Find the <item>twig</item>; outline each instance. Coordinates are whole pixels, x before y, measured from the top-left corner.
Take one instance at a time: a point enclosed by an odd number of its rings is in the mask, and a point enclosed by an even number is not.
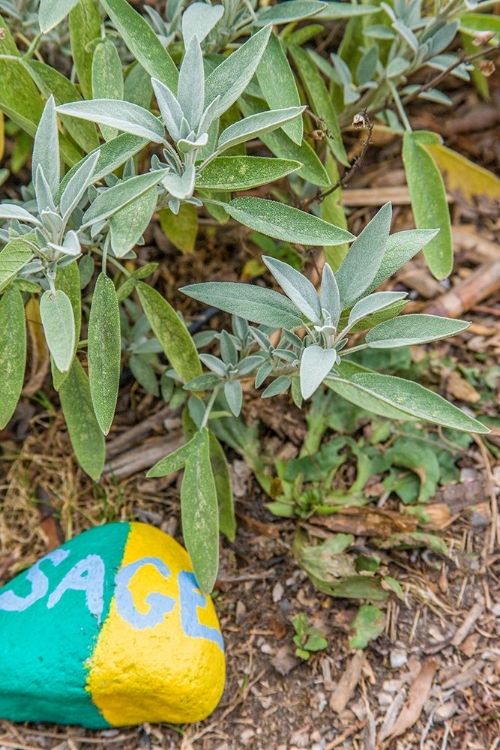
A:
[[[500,51],[500,44],[494,46],[470,55],[464,55],[463,52],[459,55],[458,59],[437,75],[433,79],[402,99],[401,102],[405,105],[417,98],[422,93],[433,88],[451,73],[451,72],[462,64],[467,64],[481,57],[488,56],[496,52]]]
[[[372,142],[372,134],[374,125],[371,122],[365,110],[355,115],[351,124],[356,128],[365,128],[369,131],[367,137],[363,143],[363,147],[358,157],[356,157],[350,169],[332,186],[325,191],[317,193],[316,195],[303,202],[303,207],[307,207],[313,202],[317,200],[321,202],[340,187],[344,187],[361,166],[368,149]]]

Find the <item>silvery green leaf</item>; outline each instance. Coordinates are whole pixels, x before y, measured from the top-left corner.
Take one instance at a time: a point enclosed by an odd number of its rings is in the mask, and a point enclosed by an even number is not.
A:
[[[81,253],[81,248],[78,236],[73,230],[70,230],[65,237],[62,245],[58,245],[54,243],[49,242],[48,245],[53,249],[57,250],[63,254],[68,255],[74,257],[78,257]]]
[[[200,43],[196,33],[191,38],[188,45],[181,65],[178,86],[178,100],[184,115],[192,129],[196,129],[200,121],[204,108],[204,98],[205,92],[203,58]]]
[[[32,161],[32,172],[35,178],[35,188],[37,183],[38,168],[41,167],[50,190],[51,195],[55,196],[58,188],[60,179],[59,146],[56,111],[54,97],[51,95],[47,101],[40,119],[34,141]]]
[[[62,372],[69,371],[73,358],[75,339],[75,326],[72,306],[69,297],[61,290],[51,291],[47,289],[42,296],[40,302],[40,314],[49,350],[57,367]]]
[[[55,206],[52,191],[46,179],[42,165],[39,164],[36,170],[35,183],[35,192],[38,209],[40,215],[43,211],[47,211],[55,212]]]
[[[188,6],[184,11],[182,15],[182,35],[185,46],[188,46],[193,35],[197,35],[200,43],[202,42],[224,14],[224,5],[218,5],[211,6],[204,2],[195,2]]]
[[[395,57],[389,64],[386,69],[386,74],[387,78],[397,78],[403,74],[410,66],[409,61],[401,57]]]
[[[236,380],[234,381],[229,381],[224,384],[224,394],[232,414],[237,417],[241,411],[243,397],[241,383]]]
[[[300,99],[295,78],[280,40],[276,34],[271,34],[268,44],[257,69],[257,77],[261,91],[271,110],[283,109],[292,106],[300,107]],[[297,119],[282,128],[294,142],[300,145],[303,137],[303,126],[302,119]]]
[[[469,327],[470,323],[449,318],[423,314],[409,314],[381,323],[373,328],[367,335],[365,340],[371,348],[386,349],[421,344],[455,335]]]
[[[42,210],[40,214],[41,221],[46,234],[56,237],[62,234],[64,226],[61,216],[53,210]],[[47,241],[44,237],[43,233],[36,227],[35,231],[37,234],[37,239],[43,247]]]
[[[452,42],[458,30],[459,25],[459,21],[447,22],[439,28],[433,30],[433,34],[429,36],[426,32],[420,40],[430,46],[431,54],[435,55],[446,49]]]
[[[320,323],[321,313],[321,308],[319,298],[314,285],[303,275],[288,264],[274,258],[263,256],[262,259],[271,272],[275,279],[295,305],[307,318],[314,323]]]
[[[455,55],[447,55],[443,54],[434,57],[426,61],[427,65],[438,70],[443,71],[450,67],[452,65],[458,62],[459,58]],[[450,73],[461,80],[468,81],[470,80],[470,75],[465,64],[460,64],[453,68],[453,69]]]
[[[222,151],[271,131],[277,128],[301,115],[306,107],[289,107],[289,108],[278,110],[273,110],[249,116],[231,125],[223,131],[219,138],[217,147],[218,153]]]
[[[155,185],[159,183],[164,175],[164,170],[157,170],[157,171],[145,173],[121,182],[113,187],[107,189],[99,194],[90,207],[83,216],[82,224],[82,228],[90,226],[110,216],[141,195]]]
[[[291,377],[283,375],[277,378],[265,389],[261,395],[262,398],[268,398],[276,396],[286,392],[289,389],[292,382]]]
[[[238,374],[243,376],[252,373],[255,369],[261,365],[263,361],[263,357],[258,355],[251,355],[244,358],[238,365]]]
[[[178,150],[182,153],[189,153],[192,151],[196,151],[206,146],[208,142],[208,134],[204,132],[201,136],[197,137],[195,135],[194,140],[181,139],[176,143]]]
[[[226,365],[235,365],[238,361],[238,352],[236,348],[235,343],[232,338],[227,331],[223,331],[218,337],[220,341],[221,356],[223,361]]]
[[[272,348],[269,340],[267,336],[260,330],[254,327],[250,327],[250,333],[252,337],[256,341],[263,351],[269,352]]]
[[[246,88],[255,72],[266,47],[272,29],[271,24],[257,32],[219,65],[207,78],[205,84],[205,106],[209,105],[216,97],[220,95],[220,101],[217,110],[217,116],[223,113],[239,98]]]
[[[353,235],[346,231],[312,215],[275,201],[251,197],[235,198],[230,204],[223,204],[227,213],[242,224],[271,237],[290,242],[316,246],[327,245],[339,245],[352,240]]]
[[[26,363],[26,324],[23,298],[20,290],[12,285],[0,298],[0,371],[2,375],[2,397],[0,401],[0,429],[4,428],[10,420],[18,403],[22,389]]]
[[[373,313],[383,310],[391,305],[395,302],[403,299],[408,296],[406,292],[378,292],[365,297],[357,302],[349,313],[348,326],[351,327],[358,321]]]
[[[417,383],[393,376],[375,373],[361,372],[352,375],[348,380],[333,378],[328,380],[327,385],[349,401],[389,418],[421,419],[454,429],[485,434],[489,432],[488,428],[456,407],[434,392],[429,390]],[[393,416],[399,413],[398,417]]]
[[[252,322],[269,326],[275,329],[283,327],[290,329],[300,327],[302,323],[301,317],[292,302],[286,297],[272,290],[251,285],[231,282],[207,282],[183,287],[180,291],[195,299],[241,317]]]
[[[288,0],[288,2],[261,9],[257,14],[256,24],[260,25],[269,23],[274,24],[285,24],[312,16],[328,8],[329,3],[316,2],[316,0]]]
[[[363,35],[373,38],[383,40],[391,40],[395,38],[395,34],[393,30],[387,26],[383,24],[375,24],[366,27],[363,31]]]
[[[63,221],[66,222],[80,201],[92,179],[99,157],[99,152],[94,152],[83,161],[67,183],[62,193],[60,200],[60,210],[63,217]]]
[[[339,289],[342,309],[346,309],[362,294],[367,290],[374,279],[381,264],[388,238],[391,224],[392,210],[391,204],[387,203],[382,207],[353,243],[335,275]]]
[[[334,326],[336,326],[340,315],[340,297],[337,282],[334,274],[329,264],[326,261],[322,272],[322,277],[320,299],[320,305],[322,310],[326,310],[330,316]]]
[[[69,13],[77,4],[79,0],[40,0],[38,18],[41,31],[45,34],[58,25]]]
[[[308,347],[303,351],[300,364],[300,378],[301,394],[304,399],[311,397],[329,373],[336,362],[338,356],[336,349],[325,349],[315,344]]]
[[[401,21],[398,19],[393,22],[392,26],[400,35],[407,43],[415,53],[417,52],[419,47],[419,43],[418,39],[412,30]]]
[[[150,76],[154,76],[166,83],[171,89],[175,90],[178,78],[178,71],[171,57],[145,19],[130,4],[127,0],[101,0],[100,4],[112,20],[114,26],[134,57],[148,72]]]
[[[167,85],[152,77],[151,81],[155,94],[163,121],[165,127],[175,142],[181,138],[180,130],[182,121],[184,116],[182,109],[177,99]]]
[[[203,353],[199,355],[200,360],[213,372],[217,375],[224,377],[226,374],[226,367],[222,361],[218,358],[213,355]]]
[[[217,375],[209,373],[205,373],[192,379],[183,386],[183,390],[198,392],[207,390],[211,390],[220,383],[220,379]]]
[[[335,53],[331,53],[331,58],[334,64],[337,73],[341,83],[345,87],[349,87],[353,84],[351,71],[347,65],[341,57]]]
[[[273,368],[273,362],[267,361],[260,367],[256,375],[255,380],[255,388],[260,388],[261,386],[270,374]]]
[[[200,174],[196,181],[196,188],[200,189],[237,191],[271,183],[301,168],[300,162],[290,160],[253,156],[222,156],[216,158],[201,169]]]
[[[291,351],[286,349],[277,348],[273,350],[273,356],[277,357],[283,361],[288,362],[294,362],[297,358],[295,353]]]
[[[40,221],[26,210],[20,206],[14,205],[15,204],[2,203],[0,206],[0,219],[10,220],[12,219],[16,219],[22,222],[27,222],[40,227],[42,226]]]
[[[29,263],[33,256],[33,249],[21,238],[17,238],[7,243],[4,248],[0,251],[0,291],[6,288],[22,269]]]
[[[115,257],[122,258],[137,244],[150,222],[157,203],[157,188],[153,186],[140,196],[111,216],[110,223],[111,248]]]
[[[106,99],[123,100],[124,96],[124,85],[121,60],[115,45],[110,39],[106,39],[96,45],[92,59],[92,99]],[[110,128],[101,124],[101,131],[104,138],[107,141],[111,140],[117,136],[118,132],[116,128]]]
[[[371,292],[379,286],[397,271],[438,234],[439,229],[424,229],[422,230],[406,230],[390,235],[387,241],[383,258],[375,277],[369,286],[366,291]]]
[[[164,173],[164,176],[161,181],[166,190],[176,199],[183,200],[192,196],[194,190],[195,180],[195,169],[194,165],[190,165],[181,176],[171,172]]]
[[[217,96],[208,106],[203,113],[198,128],[197,134],[198,136],[208,131],[215,122],[218,116],[218,112],[220,100],[220,96]],[[215,138],[217,137],[217,133],[215,133]]]
[[[130,102],[107,99],[97,99],[93,100],[82,101],[63,104],[57,107],[57,111],[63,114],[72,116],[113,127],[125,132],[146,138],[150,141],[157,143],[164,143],[164,128],[158,119],[147,110]]]

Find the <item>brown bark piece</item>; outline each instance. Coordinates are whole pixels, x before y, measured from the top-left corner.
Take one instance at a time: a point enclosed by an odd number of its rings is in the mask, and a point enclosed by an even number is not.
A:
[[[414,680],[410,688],[407,699],[390,733],[391,738],[395,738],[405,732],[416,723],[420,716],[425,703],[429,696],[437,666],[437,662],[430,660],[422,665],[421,669]],[[381,738],[386,739],[387,735]]]
[[[339,715],[344,710],[352,696],[361,676],[364,658],[364,652],[361,649],[354,654],[341,677],[337,687],[330,699],[330,708]]]

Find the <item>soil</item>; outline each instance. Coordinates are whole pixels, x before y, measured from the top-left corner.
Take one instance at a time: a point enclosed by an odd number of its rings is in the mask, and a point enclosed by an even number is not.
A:
[[[206,721],[186,727],[155,725],[95,732],[76,728],[0,721],[0,749],[97,750],[103,748],[205,750],[275,750],[352,748],[356,750],[494,750],[500,747],[500,533],[497,499],[500,486],[499,431],[496,427],[488,443],[479,437],[456,459],[461,470],[461,481],[440,489],[434,502],[448,507],[450,518],[437,529],[447,546],[447,556],[427,550],[386,549],[381,553],[384,569],[401,584],[403,596],[382,604],[387,619],[384,633],[363,651],[349,649],[349,636],[359,603],[318,593],[293,558],[292,547],[298,522],[274,517],[266,507],[267,501],[239,456],[229,451],[237,504],[238,528],[235,543],[221,542],[221,567],[214,597],[226,643],[228,676],[222,703]],[[87,528],[109,521],[138,519],[156,525],[179,538],[179,486],[175,479],[146,480],[145,473],[179,429],[179,417],[135,384],[123,388],[109,446],[108,474],[94,485],[77,466],[43,360],[31,353],[30,373],[23,398],[10,425],[0,433],[0,583],[4,583],[49,550]],[[409,289],[415,309],[422,310],[431,303],[449,304],[445,295],[477,271],[480,280],[464,304],[463,316],[473,322],[467,332],[430,350],[437,359],[448,358],[454,366],[436,371],[437,386],[444,395],[476,415],[498,418],[500,333],[498,287],[485,297],[476,291],[491,281],[491,263],[498,260],[500,229],[498,206],[482,197],[469,201],[457,193],[450,195],[455,244],[455,269],[449,283],[436,283],[420,258],[411,263],[391,282],[391,288]],[[244,265],[260,253],[243,230],[228,223],[214,236],[215,223],[206,215],[195,255],[181,255],[154,224],[140,253],[140,262],[160,261],[152,283],[191,320],[202,313],[199,305],[177,294],[177,288],[190,281],[208,279],[240,280]],[[499,170],[500,82],[492,77],[492,100],[481,103],[471,86],[457,85],[450,91],[456,104],[452,112],[435,105],[412,104],[412,124],[442,132],[447,145],[494,172]],[[358,233],[383,201],[395,201],[395,230],[413,227],[400,156],[400,141],[378,136],[345,193],[351,231]],[[293,455],[305,429],[303,419],[285,398],[271,409],[251,391],[246,393],[248,413],[261,420],[263,445],[281,455]],[[303,660],[295,654],[293,618],[303,612],[328,641],[328,647]],[[488,376],[492,397],[485,400],[466,376],[475,367],[479,384]],[[362,149],[362,134],[349,134],[352,157]],[[228,321],[216,316],[205,324],[214,328]],[[311,253],[306,266],[313,272],[317,254]],[[360,535],[355,541],[361,550],[368,541]],[[12,196],[15,186],[9,182],[3,192]],[[414,350],[413,362],[423,355]]]

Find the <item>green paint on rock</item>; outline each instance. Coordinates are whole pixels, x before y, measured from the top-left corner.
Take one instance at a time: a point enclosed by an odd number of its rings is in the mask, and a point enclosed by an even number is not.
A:
[[[101,627],[107,618],[114,589],[114,577],[121,563],[130,527],[129,523],[115,523],[92,529],[78,536],[43,558],[0,590],[0,717],[15,721],[43,721],[67,724],[78,724],[97,729],[111,726],[93,704],[86,686],[88,670],[85,664],[94,650]]]

